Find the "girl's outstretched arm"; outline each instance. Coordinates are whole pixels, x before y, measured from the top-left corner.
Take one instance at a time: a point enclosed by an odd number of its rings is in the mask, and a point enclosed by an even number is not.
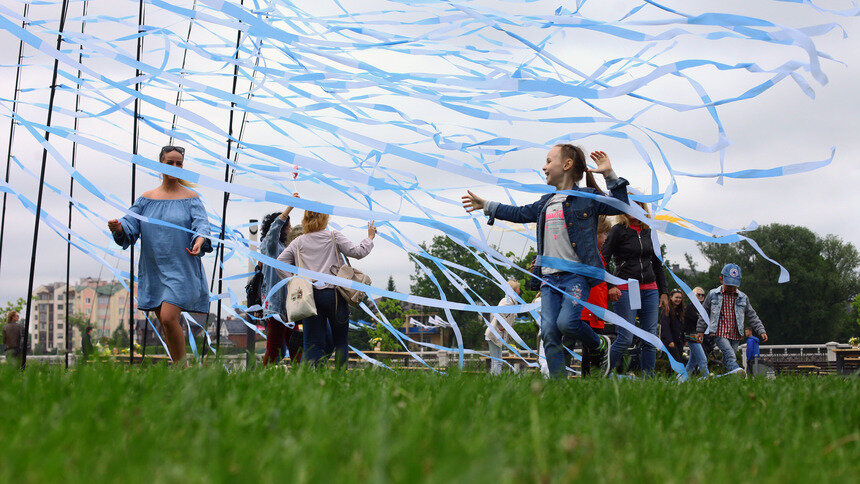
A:
[[[468,213],[479,209],[483,209],[485,215],[489,217],[488,224],[493,225],[495,217],[497,218],[517,223],[532,223],[536,222],[543,206],[544,197],[534,203],[522,206],[507,205],[492,201],[488,201],[467,190],[467,194],[462,197],[463,207]]]
[[[469,190],[467,190],[467,195],[462,196],[461,198],[464,209],[468,212],[483,209],[485,208],[486,200],[480,197]]]

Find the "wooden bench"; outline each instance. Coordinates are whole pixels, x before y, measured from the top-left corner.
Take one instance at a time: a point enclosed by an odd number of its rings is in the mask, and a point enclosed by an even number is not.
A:
[[[860,370],[860,348],[846,348],[844,349],[836,349],[834,350],[836,357],[836,373],[842,375],[851,374]]]
[[[842,371],[848,373],[854,373],[860,370],[860,357],[847,357],[843,359]]]
[[[817,374],[815,375],[821,374],[821,368],[815,365],[798,365],[797,367],[798,373],[803,374]]]

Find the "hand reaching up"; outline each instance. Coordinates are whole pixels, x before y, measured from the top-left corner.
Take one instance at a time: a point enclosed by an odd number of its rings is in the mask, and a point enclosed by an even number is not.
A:
[[[486,203],[486,200],[476,195],[470,191],[467,191],[467,195],[462,196],[461,198],[464,209],[468,212],[471,212],[476,210],[480,210],[484,208]]]
[[[597,168],[593,169],[589,168],[588,172],[601,174],[605,176],[607,174],[613,171],[608,155],[604,152],[600,151],[595,151],[590,154],[591,159],[597,164]]]

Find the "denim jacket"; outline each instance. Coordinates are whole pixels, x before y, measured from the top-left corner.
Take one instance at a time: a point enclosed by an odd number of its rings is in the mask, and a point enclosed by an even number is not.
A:
[[[703,305],[710,317],[710,321],[706,323],[700,316],[698,321],[697,332],[708,334],[716,334],[721,313],[723,299],[722,288],[718,287],[709,292],[705,298]],[[748,319],[754,333],[758,334],[762,334],[766,332],[763,324],[751,304],[747,295],[739,290],[737,290],[737,296],[735,304],[735,315],[739,334],[743,335],[745,319]]]
[[[603,273],[604,267],[597,244],[597,231],[598,215],[617,215],[623,212],[593,199],[568,195],[562,209],[570,242],[581,263],[597,268]],[[489,216],[488,224],[492,226],[496,218],[517,223],[536,223],[537,255],[543,255],[545,214],[549,200],[556,194],[551,193],[543,196],[536,202],[522,206],[505,205],[498,202],[489,202],[485,211]],[[612,197],[628,205],[627,180],[623,178],[614,178],[607,181],[607,186]],[[598,190],[587,187],[583,188],[574,186],[571,190],[597,194]],[[598,284],[603,280],[591,277],[586,277],[592,287]],[[535,274],[539,274],[540,257],[535,265]]]
[[[277,258],[285,248],[284,244],[280,241],[280,235],[286,222],[278,216],[272,222],[266,235],[262,240],[260,246],[260,252],[265,255],[272,258]],[[268,305],[264,311],[265,316],[267,317],[273,314],[280,314],[283,320],[287,322],[285,304],[287,290],[284,284],[279,290],[274,293],[268,301]],[[272,287],[281,281],[281,277],[273,266],[263,264],[263,282],[261,288],[261,297],[265,303],[267,295]]]

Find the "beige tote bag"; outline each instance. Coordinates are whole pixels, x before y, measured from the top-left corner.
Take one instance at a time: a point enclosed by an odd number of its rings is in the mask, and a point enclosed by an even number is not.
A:
[[[309,317],[317,315],[317,309],[315,303],[312,284],[308,279],[295,275],[287,284],[287,289],[286,308],[287,316],[290,321],[296,322]],[[306,268],[303,263],[298,246],[297,244],[296,255],[297,266],[301,268]]]

